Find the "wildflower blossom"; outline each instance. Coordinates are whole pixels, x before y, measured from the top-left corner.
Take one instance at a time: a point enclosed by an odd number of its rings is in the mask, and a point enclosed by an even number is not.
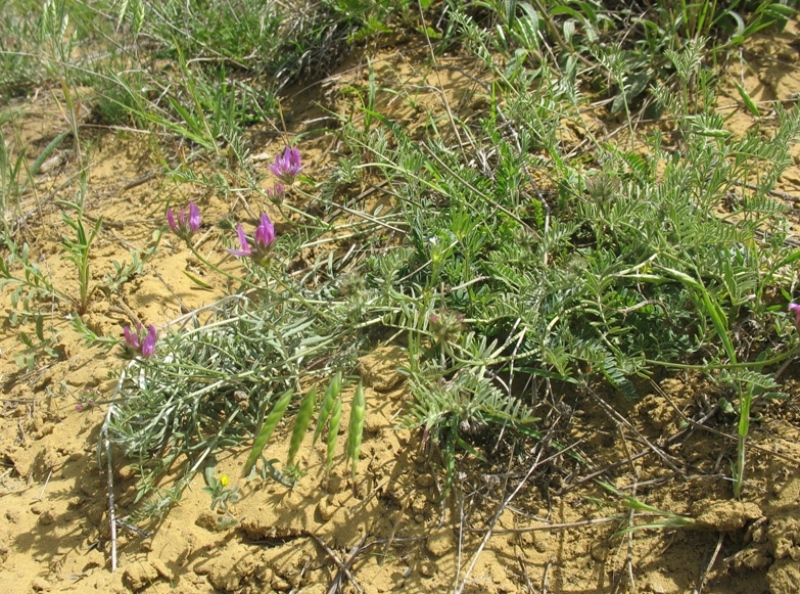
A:
[[[147,328],[146,333],[143,326],[139,325],[135,333],[127,325],[123,330],[125,343],[129,352],[139,353],[145,358],[151,357],[155,352],[155,347],[157,339],[157,331],[151,323]]]
[[[266,213],[262,213],[260,219],[260,223],[256,230],[255,237],[256,245],[267,249],[275,240],[275,234],[274,225]]]
[[[237,233],[241,249],[229,249],[228,252],[232,255],[239,257],[248,257],[252,255],[252,250],[249,245],[245,234],[243,228],[240,223],[237,227]]]
[[[276,182],[273,187],[266,190],[267,197],[275,204],[279,204],[282,202],[286,192],[284,184]]]
[[[788,309],[795,312],[796,316],[796,324],[800,329],[800,304],[791,302],[788,306]]]
[[[254,244],[251,248],[241,224],[237,225],[237,232],[240,248],[228,250],[230,254],[239,257],[252,257],[255,262],[260,263],[267,257],[269,249],[275,238],[275,230],[272,222],[266,213],[262,213],[260,219],[260,223],[256,229],[254,239]]]
[[[460,313],[456,312],[452,312],[442,307],[439,312],[429,315],[429,321],[431,334],[437,343],[441,344],[450,342],[456,339],[460,333],[464,330],[464,316]]]
[[[167,210],[167,219],[169,227],[175,234],[182,238],[186,239],[199,229],[202,221],[199,209],[193,201],[189,201],[188,213],[183,209],[178,213],[176,221],[175,213],[172,208]]]
[[[274,163],[269,166],[270,170],[283,182],[290,185],[299,172],[302,168],[301,162],[301,158],[299,150],[295,148],[291,148],[287,146],[283,154],[276,155]]]

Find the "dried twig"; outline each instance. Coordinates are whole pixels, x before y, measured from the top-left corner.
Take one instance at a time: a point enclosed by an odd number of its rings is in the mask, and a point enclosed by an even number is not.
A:
[[[116,571],[117,565],[117,526],[115,512],[114,490],[113,479],[113,470],[110,443],[107,429],[113,407],[113,403],[108,408],[104,425],[102,430],[104,447],[107,464],[107,478],[108,502],[111,546],[111,572]]]
[[[637,591],[635,579],[633,572],[633,531],[629,529],[626,540],[627,548],[625,562],[629,583],[634,592]],[[629,461],[630,467],[634,480],[631,490],[630,496],[635,499],[638,487],[639,473],[635,465],[631,459],[631,454],[626,437],[620,426],[619,430],[626,456]],[[629,511],[628,522],[630,527],[634,527],[635,510],[632,506]]]
[[[680,409],[664,391],[656,383],[651,381],[651,384],[654,388],[680,416],[682,421],[691,426],[681,431],[685,431],[694,428],[701,429],[705,431],[734,442],[738,441],[738,436],[729,434],[705,425],[704,422],[717,413],[719,409],[719,404],[714,405],[709,412],[698,421],[688,417]],[[781,459],[793,465],[800,465],[800,460],[777,452],[770,448],[766,448],[755,444],[750,444],[748,447],[753,450]],[[669,443],[679,436],[680,432],[664,443]]]
[[[483,538],[477,550],[473,555],[469,565],[460,583],[455,590],[455,594],[461,594],[465,587],[468,579],[474,569],[478,558],[487,544],[493,533],[495,525],[508,505],[513,500],[536,469],[541,465],[563,454],[563,450],[544,460],[540,460],[544,449],[540,448],[533,463],[526,474],[520,481],[516,487],[500,505],[491,520]],[[547,443],[548,434],[540,443]]]
[[[108,431],[114,407],[113,399],[108,407],[101,431],[101,437],[106,458],[109,522],[110,528],[111,550],[111,573],[117,570],[117,524],[115,510],[115,505],[113,475],[113,467],[110,442]],[[135,363],[131,361],[125,370],[121,373],[115,389],[115,396],[120,394],[127,370]]]
[[[527,567],[524,560],[520,554],[521,547],[517,546],[515,549],[515,556],[520,566],[520,571],[527,589],[530,594],[536,594],[536,590],[532,584],[530,577],[527,570]]]
[[[52,466],[49,470],[48,475],[43,486],[39,496],[37,500],[42,501],[44,497],[44,494],[51,478],[53,469],[52,470]]]
[[[613,516],[609,517],[604,517],[566,523],[550,524],[528,527],[504,529],[497,529],[493,530],[493,534],[512,534],[543,531],[557,531],[583,527],[593,525],[614,522],[619,522],[621,518],[618,516]],[[472,528],[466,530],[470,532],[484,532],[481,530]]]
[[[629,421],[604,400],[600,395],[589,386],[585,386],[588,392],[592,397],[600,406],[607,415],[619,425],[626,427],[636,435],[637,439],[646,444],[650,450],[675,472],[684,479],[686,478],[685,472],[676,465],[662,449],[653,444]],[[632,462],[632,458],[627,458],[622,462]]]
[[[542,583],[542,594],[547,594],[548,590],[549,571],[552,564],[549,560],[545,567]]]
[[[700,578],[697,589],[693,590],[693,594],[701,594],[706,582],[719,554],[725,536],[725,532],[720,532],[718,538],[717,544],[709,562],[705,568]]]
[[[334,594],[341,591],[342,579],[344,576],[348,579],[359,594],[363,594],[363,590],[349,569],[357,556],[361,552],[366,548],[364,544],[366,540],[366,536],[363,537],[359,544],[352,548],[348,557],[345,561],[340,560],[333,550],[329,547],[316,535],[309,532],[308,536],[314,540],[326,553],[339,568],[339,570],[327,590],[328,594]]]
[[[571,484],[561,489],[557,494],[561,496],[579,486],[580,486],[622,466],[645,456],[653,452],[652,447],[648,447],[627,458],[605,466],[589,473]],[[691,431],[692,427],[697,427],[721,434],[736,440],[736,438],[722,433],[704,426],[703,423],[715,415],[720,405],[716,405],[712,410],[707,413],[697,421],[691,419],[680,413],[690,426],[680,430],[671,436],[661,441],[662,447],[672,443],[683,437]]]

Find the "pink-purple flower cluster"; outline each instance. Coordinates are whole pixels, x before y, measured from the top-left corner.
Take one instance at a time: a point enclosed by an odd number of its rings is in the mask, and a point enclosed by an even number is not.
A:
[[[202,221],[199,209],[193,201],[190,201],[188,207],[188,215],[185,209],[181,209],[176,218],[175,214],[172,208],[167,210],[167,219],[169,227],[175,234],[184,239],[187,239],[200,228]]]
[[[272,222],[266,213],[261,213],[260,222],[256,229],[252,247],[249,242],[241,224],[237,225],[237,233],[240,245],[240,249],[232,249],[228,250],[230,254],[239,257],[250,257],[257,263],[261,263],[267,258],[270,247],[275,240],[275,230]]]
[[[800,304],[792,302],[788,306],[789,312],[794,312],[796,316],[795,323],[800,331]]]
[[[283,200],[285,196],[286,190],[284,184],[277,182],[272,187],[266,190],[267,197],[275,204],[280,204]]]
[[[237,234],[240,248],[227,250],[234,256],[251,258],[254,262],[261,265],[267,260],[271,246],[276,238],[274,224],[266,213],[262,213],[251,244],[241,224],[237,225]],[[271,200],[280,203],[286,191],[284,183],[291,184],[296,176],[302,168],[300,153],[296,148],[287,147],[282,155],[277,155],[274,164],[270,165],[270,169],[281,181],[276,183],[267,193]],[[123,329],[124,337],[124,352],[127,356],[149,358],[154,354],[157,337],[156,328],[151,324],[145,329],[140,323],[136,331],[127,326]],[[200,210],[194,202],[190,201],[187,209],[182,209],[176,213],[171,207],[167,211],[166,216],[170,230],[186,241],[200,228],[202,221]]]
[[[302,168],[301,156],[298,149],[287,146],[282,154],[277,154],[274,163],[268,166],[272,173],[277,177],[279,181],[275,182],[272,188],[266,190],[267,197],[275,204],[280,204],[283,200],[286,193],[286,186],[291,186],[297,176]]]
[[[273,174],[282,182],[290,186],[302,168],[300,151],[298,149],[286,146],[283,154],[276,155],[274,163],[269,167]]]
[[[123,330],[125,344],[129,353],[135,356],[140,355],[145,358],[151,357],[155,352],[155,347],[157,339],[157,333],[155,327],[151,324],[145,329],[140,323],[137,328],[136,332],[132,331],[130,327],[126,326]]]

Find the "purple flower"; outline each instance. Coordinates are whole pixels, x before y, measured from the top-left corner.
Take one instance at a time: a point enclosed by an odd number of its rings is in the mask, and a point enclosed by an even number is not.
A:
[[[177,216],[177,221],[174,212],[172,208],[167,210],[167,219],[169,227],[172,231],[180,237],[186,239],[199,229],[202,221],[199,209],[193,201],[189,201],[188,214],[185,209],[181,209]]]
[[[267,197],[275,204],[279,204],[282,202],[286,192],[285,187],[282,183],[276,182],[272,188],[266,190]]]
[[[75,410],[79,412],[93,408],[98,404],[93,400],[89,400],[75,405]]]
[[[154,354],[157,337],[157,333],[155,327],[151,324],[147,326],[147,333],[140,323],[135,334],[128,325],[123,328],[124,339],[129,352],[139,352],[145,358],[149,358]]]
[[[274,164],[269,166],[270,170],[283,182],[290,185],[302,168],[301,162],[301,158],[299,150],[295,148],[291,148],[287,146],[284,151],[283,155],[276,155]]]
[[[148,358],[152,356],[155,352],[155,348],[157,337],[157,335],[155,327],[152,324],[148,326],[148,331],[142,342],[141,347],[141,352],[143,357]]]
[[[262,213],[260,219],[260,223],[255,232],[255,243],[258,248],[265,249],[269,247],[275,240],[275,234],[274,225],[266,213]]]
[[[237,232],[240,245],[241,249],[237,250],[232,249],[228,250],[230,254],[239,257],[247,257],[252,255],[252,250],[249,245],[245,234],[243,228],[240,223],[237,227]]]
[[[261,213],[260,222],[256,229],[254,239],[254,247],[250,246],[241,224],[237,225],[237,233],[240,245],[240,249],[234,249],[228,250],[230,254],[239,257],[251,257],[257,262],[262,262],[267,256],[270,247],[275,240],[275,230],[272,222],[266,213]]]
[[[790,311],[794,311],[796,315],[796,324],[800,329],[800,304],[796,303],[791,303],[787,306]]]
[[[124,338],[127,345],[131,348],[135,350],[140,350],[139,336],[131,331],[130,327],[126,326],[123,330]]]

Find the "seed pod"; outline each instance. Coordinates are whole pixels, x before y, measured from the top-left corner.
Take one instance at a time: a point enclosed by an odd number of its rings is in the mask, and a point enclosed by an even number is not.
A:
[[[342,413],[342,403],[341,399],[336,399],[331,412],[328,434],[327,445],[327,451],[326,474],[329,474],[332,466],[333,457],[335,444]]]
[[[291,465],[298,451],[310,423],[313,414],[317,396],[316,389],[312,389],[306,396],[301,403],[296,418],[290,442],[290,446],[287,459],[287,466]]]
[[[266,419],[254,443],[253,447],[242,472],[242,476],[246,477],[250,472],[260,456],[272,433],[283,416],[294,394],[294,390],[288,390],[279,399]]]
[[[356,470],[361,448],[366,406],[363,386],[360,382],[356,388],[351,407],[351,412],[348,435],[347,452],[347,456],[352,465],[352,477],[355,481]]]
[[[315,431],[312,444],[315,444],[322,432],[330,414],[335,401],[339,394],[341,388],[342,376],[341,372],[337,372],[332,379],[326,390],[320,410],[318,422]]]

